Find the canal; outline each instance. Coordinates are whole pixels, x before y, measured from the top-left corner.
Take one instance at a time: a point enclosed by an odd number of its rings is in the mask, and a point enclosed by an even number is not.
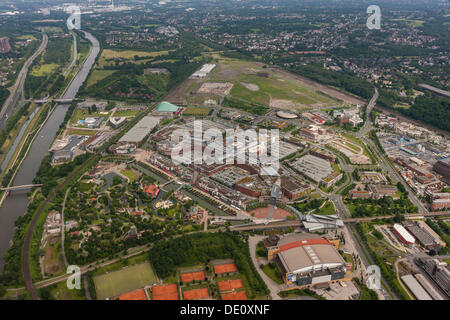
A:
[[[31,184],[39,168],[42,159],[46,156],[58,130],[70,106],[70,105],[57,105],[52,113],[36,137],[31,147],[30,151],[19,170],[13,182],[13,186],[18,185]],[[0,209],[0,270],[3,269],[4,262],[3,257],[6,251],[9,247],[14,234],[14,223],[18,217],[26,213],[28,204],[27,190],[18,190],[16,191],[11,191]],[[92,44],[92,48],[81,69],[74,78],[61,98],[66,99],[75,97],[79,89],[87,77],[95,61],[100,49],[98,40],[88,32],[84,32],[85,36]]]

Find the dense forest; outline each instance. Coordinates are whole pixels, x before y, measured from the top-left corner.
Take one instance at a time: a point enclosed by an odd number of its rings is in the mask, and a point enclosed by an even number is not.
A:
[[[412,117],[413,119],[420,120],[433,125],[438,128],[450,131],[450,99],[431,95],[424,95],[416,98],[413,105],[408,109],[400,109],[401,112],[408,116]]]
[[[379,97],[377,104],[390,109],[394,109],[399,112],[416,120],[419,120],[432,125],[440,129],[450,131],[450,99],[432,94],[426,91],[425,95],[417,97],[411,104],[411,108],[395,108],[395,104],[399,101],[398,95],[393,91],[389,91],[381,88]]]
[[[0,106],[3,106],[4,103],[8,97],[10,92],[4,87],[0,86]]]
[[[366,99],[370,99],[374,93],[374,89],[371,83],[363,79],[360,79],[350,72],[347,71],[337,72],[323,69],[320,65],[302,65],[301,66],[297,66],[291,69],[291,71],[300,75],[314,80],[326,85],[330,85],[336,87],[342,88],[347,91],[361,97]]]

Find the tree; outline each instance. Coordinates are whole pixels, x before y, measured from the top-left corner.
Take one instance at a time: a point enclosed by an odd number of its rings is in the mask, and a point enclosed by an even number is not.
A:
[[[0,298],[2,298],[6,293],[6,289],[1,283],[0,285]]]

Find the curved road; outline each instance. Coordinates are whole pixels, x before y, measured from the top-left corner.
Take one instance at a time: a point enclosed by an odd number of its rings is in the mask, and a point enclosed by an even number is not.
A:
[[[10,95],[4,103],[0,112],[0,130],[3,128],[7,121],[7,117],[19,99],[23,95],[25,80],[28,73],[28,69],[33,62],[35,58],[41,54],[45,49],[48,43],[48,36],[45,34],[43,34],[42,42],[40,46],[36,51],[24,64],[17,78]]]

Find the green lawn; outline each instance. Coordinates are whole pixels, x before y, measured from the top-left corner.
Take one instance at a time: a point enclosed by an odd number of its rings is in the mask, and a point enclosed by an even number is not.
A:
[[[31,75],[33,76],[40,77],[49,75],[53,73],[59,66],[59,65],[55,63],[52,63],[48,64],[38,65],[32,68]]]
[[[269,263],[271,264],[268,264],[264,265],[262,269],[265,274],[271,279],[278,284],[282,284],[283,282],[283,280],[280,272],[275,264]]]
[[[121,173],[127,177],[129,179],[130,183],[132,183],[136,180],[137,176],[137,175],[133,170],[129,169],[124,169],[126,170],[122,170]]]
[[[98,299],[102,300],[106,298],[120,295],[157,282],[157,278],[149,262],[143,263],[124,268],[120,270],[100,275],[94,277],[95,288]]]
[[[94,70],[88,79],[87,86],[90,86],[95,84],[101,80],[111,75],[116,71],[113,70]]]
[[[184,110],[183,115],[190,116],[205,116],[209,114],[210,110],[209,108],[197,107],[189,106],[191,107],[187,107],[185,111]]]
[[[67,135],[77,135],[88,136],[92,136],[96,134],[97,132],[98,131],[83,129],[71,129],[67,130]]]
[[[118,110],[114,112],[114,117],[133,117],[137,115],[140,111],[141,110]]]
[[[335,214],[334,204],[333,206],[332,202],[328,201],[323,207],[316,212],[313,212],[320,215],[330,215]]]

